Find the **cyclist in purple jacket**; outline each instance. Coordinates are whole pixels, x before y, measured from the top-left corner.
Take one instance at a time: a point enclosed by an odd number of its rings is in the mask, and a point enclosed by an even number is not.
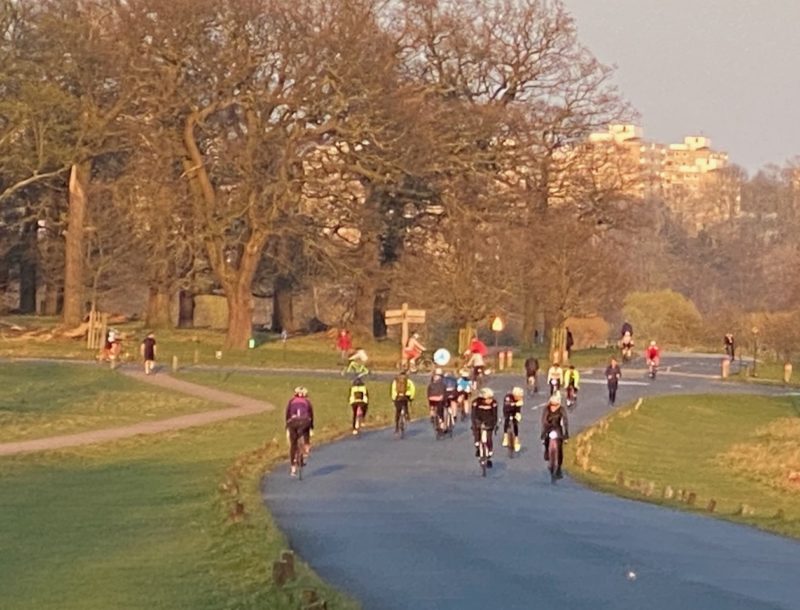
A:
[[[294,389],[294,394],[287,405],[285,415],[286,429],[290,444],[291,476],[296,476],[297,467],[295,454],[296,456],[298,438],[303,435],[305,442],[305,458],[310,450],[310,439],[314,420],[312,404],[308,398],[308,390],[301,385]]]

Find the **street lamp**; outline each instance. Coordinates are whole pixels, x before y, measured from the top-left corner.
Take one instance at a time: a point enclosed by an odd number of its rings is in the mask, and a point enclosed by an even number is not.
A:
[[[755,325],[751,330],[753,337],[753,364],[752,375],[753,377],[757,376],[757,370],[756,372],[757,362],[757,354],[758,346],[757,339],[759,330]]]
[[[491,324],[491,329],[495,335],[495,349],[498,345],[498,339],[499,333],[503,330],[504,326],[502,319],[497,315],[493,320]]]

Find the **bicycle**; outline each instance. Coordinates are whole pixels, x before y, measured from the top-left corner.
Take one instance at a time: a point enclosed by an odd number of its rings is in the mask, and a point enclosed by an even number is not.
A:
[[[370,372],[367,366],[361,362],[355,361],[350,361],[346,366],[340,373],[343,376],[352,373],[354,378],[360,377],[364,377],[368,376]]]
[[[650,378],[654,380],[656,377],[657,370],[658,366],[654,360],[650,360],[648,363],[648,374]]]
[[[305,433],[298,434],[296,445],[295,458],[295,462],[297,477],[301,481],[303,477],[303,468],[305,464]]]
[[[532,397],[539,392],[537,376],[535,372],[533,375],[528,375],[526,379],[528,397]]]
[[[509,459],[513,459],[515,451],[516,442],[517,436],[515,433],[514,425],[516,420],[513,415],[508,421],[507,439],[508,443],[508,449]]]
[[[486,478],[486,472],[488,467],[488,463],[490,459],[488,444],[489,433],[490,435],[492,430],[485,425],[486,424],[481,423],[480,428],[480,432],[479,451],[478,458],[482,476]]]
[[[548,434],[548,470],[550,471],[551,479],[551,483],[555,483],[558,479],[562,478],[558,464],[560,447],[561,433],[559,430],[553,429]]]
[[[405,434],[408,416],[408,410],[409,406],[407,402],[401,410],[398,423],[399,428],[400,438],[403,439]]]
[[[427,374],[432,372],[437,366],[434,362],[431,356],[427,351],[423,351],[418,358],[416,358],[413,365],[405,358],[398,363],[398,370],[407,370],[411,373],[418,373]]]
[[[453,436],[453,432],[455,424],[455,421],[451,407],[449,405],[445,405],[444,410],[443,417],[443,427],[441,432],[443,437],[447,434],[451,439]]]
[[[574,385],[569,384],[566,389],[566,406],[569,411],[572,411],[577,405],[577,390]]]
[[[465,392],[459,392],[457,398],[457,412],[459,413],[460,421],[465,422],[470,413],[470,409],[469,394]]]
[[[363,421],[364,417],[363,408],[362,404],[358,403],[356,410],[356,414],[354,431],[357,436],[360,432],[360,430],[363,425]]]

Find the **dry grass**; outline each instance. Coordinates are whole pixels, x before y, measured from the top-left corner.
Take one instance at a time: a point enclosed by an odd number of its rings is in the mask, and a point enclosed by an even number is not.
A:
[[[728,450],[718,456],[719,462],[737,475],[783,491],[800,493],[800,420],[793,418],[784,418],[773,422],[757,430],[755,438],[742,443],[737,443]]]

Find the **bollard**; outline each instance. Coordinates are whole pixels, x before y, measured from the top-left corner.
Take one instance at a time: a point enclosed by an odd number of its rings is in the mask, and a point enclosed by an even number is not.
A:
[[[509,349],[506,353],[506,363],[508,368],[512,368],[513,356],[513,351]]]
[[[505,367],[505,352],[501,351],[498,354],[498,369],[502,371]]]
[[[729,376],[730,372],[730,361],[727,357],[721,360],[721,378],[726,380]]]
[[[173,355],[172,360],[172,371],[173,373],[178,371],[178,357],[175,355]]]
[[[785,384],[789,384],[791,380],[793,366],[790,362],[786,362],[784,366],[783,380]]]

